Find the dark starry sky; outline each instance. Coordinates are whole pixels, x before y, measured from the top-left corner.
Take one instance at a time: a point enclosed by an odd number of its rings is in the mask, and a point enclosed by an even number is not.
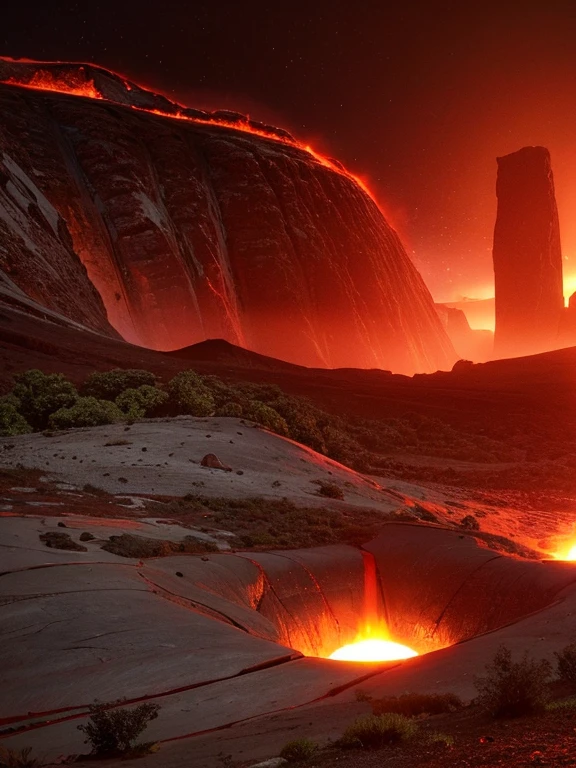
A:
[[[255,2],[127,0],[59,3],[46,1],[3,4],[0,31],[0,55],[96,62],[192,106],[232,108],[286,127],[368,180],[437,298],[490,295],[492,275],[490,251],[495,212],[495,157],[529,144],[544,144],[551,150],[556,179],[567,271],[576,277],[576,56],[576,2],[409,2],[326,0]]]

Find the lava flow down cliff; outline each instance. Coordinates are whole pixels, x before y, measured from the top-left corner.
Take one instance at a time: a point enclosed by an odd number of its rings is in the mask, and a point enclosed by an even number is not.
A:
[[[285,131],[258,123],[236,113],[187,109],[96,66],[0,60],[0,271],[0,284],[15,287],[43,306],[97,330],[155,350],[173,350],[210,338],[222,338],[261,353],[309,366],[387,368],[404,374],[450,368],[456,357],[428,291],[397,236],[364,185],[341,166],[296,141]]]

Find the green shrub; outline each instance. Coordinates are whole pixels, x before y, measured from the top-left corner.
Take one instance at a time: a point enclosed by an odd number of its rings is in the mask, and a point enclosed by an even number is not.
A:
[[[106,400],[115,401],[118,396],[128,389],[137,389],[142,386],[154,387],[157,381],[157,377],[149,371],[138,369],[115,369],[105,372],[95,372],[88,377],[81,388],[82,395]]]
[[[169,397],[167,393],[153,386],[147,385],[143,385],[137,388],[129,388],[123,391],[115,400],[116,405],[131,419],[143,418],[146,416],[153,416],[157,414],[163,405],[167,403]]]
[[[31,757],[32,747],[20,749],[13,749],[0,746],[0,768],[41,768],[45,763],[37,758]]]
[[[254,400],[249,402],[247,406],[244,410],[245,417],[280,435],[287,436],[289,432],[288,426],[284,418],[273,408],[259,401]]]
[[[274,408],[287,423],[290,437],[295,440],[304,444],[321,453],[326,453],[325,440],[320,423],[324,416],[324,423],[331,423],[332,418],[318,410],[309,402],[301,398],[292,397],[280,392],[279,396],[269,404]]]
[[[51,429],[67,429],[77,427],[89,427],[110,424],[122,420],[125,416],[115,403],[105,400],[99,400],[93,397],[80,397],[72,407],[62,408],[51,415],[49,422]]]
[[[215,415],[221,417],[237,417],[239,418],[243,416],[243,410],[242,406],[238,403],[234,402],[228,402],[217,408]]]
[[[319,494],[328,498],[337,499],[341,500],[344,499],[344,494],[341,488],[335,484],[331,483],[322,482],[319,484],[319,488],[318,492]]]
[[[557,661],[557,668],[558,676],[564,681],[572,683],[576,683],[576,643],[567,646],[561,651],[555,653]]]
[[[226,383],[216,376],[210,375],[207,376],[203,376],[201,380],[203,385],[208,389],[213,398],[218,409],[230,402],[238,399],[234,388]]]
[[[571,711],[576,710],[576,697],[569,697],[571,698],[549,702],[546,706],[546,711]]]
[[[402,715],[394,713],[387,713],[380,715],[368,715],[359,718],[347,728],[339,741],[339,745],[346,748],[381,748],[388,745],[411,739],[416,735],[418,728],[413,721]]]
[[[77,727],[87,736],[85,742],[91,745],[92,754],[99,755],[121,755],[129,753],[138,747],[135,742],[151,720],[157,718],[160,707],[153,703],[144,703],[132,709],[118,708],[111,708],[112,704],[95,704],[90,707],[90,717],[87,723]]]
[[[425,739],[426,743],[431,745],[434,744],[442,744],[447,747],[452,747],[454,744],[454,738],[450,735],[439,732],[435,732],[428,733]]]
[[[10,436],[29,433],[33,431],[30,425],[22,415],[18,411],[14,401],[19,402],[14,398],[8,396],[0,398],[0,436]]]
[[[61,374],[45,374],[39,370],[33,369],[14,376],[15,384],[11,394],[19,401],[18,411],[36,432],[48,427],[49,417],[58,410],[71,407],[78,398],[77,389]]]
[[[216,405],[212,394],[199,375],[189,369],[178,374],[168,383],[168,390],[170,398],[170,403],[174,411],[179,414],[186,414],[199,417],[211,415],[215,411]]]
[[[511,650],[501,645],[492,662],[486,668],[487,675],[480,677],[476,677],[474,682],[479,694],[477,702],[495,717],[517,717],[541,713],[544,709],[549,698],[548,683],[552,673],[552,665],[545,659],[538,661],[529,658],[526,652],[520,662],[513,662]]]
[[[434,715],[456,711],[464,706],[462,700],[453,693],[439,694],[430,694],[408,693],[398,696],[392,696],[379,699],[369,699],[372,707],[373,714],[377,715],[389,712],[400,714],[410,717],[414,717],[424,714]]]
[[[283,747],[279,755],[290,763],[293,763],[305,760],[312,756],[314,752],[318,749],[318,745],[314,742],[305,738],[300,738],[289,742]]]

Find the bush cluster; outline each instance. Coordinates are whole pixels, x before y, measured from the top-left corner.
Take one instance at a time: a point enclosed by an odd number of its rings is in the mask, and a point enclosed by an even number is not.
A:
[[[496,718],[509,718],[537,714],[544,711],[549,698],[548,684],[552,674],[552,665],[545,659],[538,660],[530,659],[526,652],[519,662],[513,662],[511,650],[502,645],[498,650],[491,664],[487,665],[485,675],[474,679],[479,694],[477,698],[478,703]]]
[[[464,706],[462,700],[454,693],[434,694],[406,693],[399,696],[392,696],[379,699],[375,698],[369,698],[373,714],[378,715],[386,713],[395,713],[410,717],[416,717],[424,714],[433,715],[455,712]]]
[[[318,745],[314,742],[306,738],[300,738],[288,742],[282,749],[279,756],[289,763],[297,763],[306,760],[311,757],[318,748]]]
[[[136,745],[136,740],[145,729],[150,721],[158,717],[160,707],[153,703],[144,703],[131,709],[119,708],[112,708],[111,704],[97,704],[90,706],[90,717],[87,723],[78,726],[79,731],[83,731],[94,755],[105,756],[128,755],[138,748],[144,752],[149,751],[152,744]]]
[[[557,661],[557,670],[559,678],[564,681],[572,684],[576,683],[576,643],[567,646],[561,651],[555,653]]]
[[[116,369],[91,374],[78,389],[61,374],[45,374],[38,370],[31,370],[15,376],[12,393],[0,399],[0,437],[28,432],[112,423],[121,420],[133,421],[140,418],[185,415],[204,417],[213,415],[248,419],[280,435],[288,437],[359,471],[397,474],[406,479],[425,479],[426,471],[434,473],[433,481],[450,483],[455,473],[452,468],[415,468],[415,478],[410,475],[412,468],[395,464],[388,456],[399,453],[431,455],[461,460],[486,462],[521,461],[525,458],[525,447],[510,447],[501,441],[479,435],[467,436],[438,419],[414,413],[395,418],[371,420],[327,413],[304,398],[288,395],[275,385],[225,381],[217,376],[202,376],[191,370],[182,371],[164,386],[150,371],[135,369]]]
[[[355,748],[378,749],[388,745],[412,739],[418,731],[418,727],[414,721],[401,714],[393,713],[386,713],[379,715],[368,715],[359,718],[346,728],[338,743],[345,748]]]
[[[160,385],[155,375],[148,371],[135,369],[115,369],[110,371],[92,373],[78,389],[61,374],[46,374],[38,370],[31,370],[16,376],[12,393],[0,399],[0,435],[13,435],[42,430],[97,426],[125,420],[132,421],[146,417],[187,415],[204,417],[212,415],[245,418],[283,436],[289,437],[333,458],[360,468],[359,463],[364,463],[365,452],[342,419],[323,412],[303,398],[287,396],[278,386],[243,383],[227,383],[215,376],[202,376],[191,370],[182,371],[164,386]]]

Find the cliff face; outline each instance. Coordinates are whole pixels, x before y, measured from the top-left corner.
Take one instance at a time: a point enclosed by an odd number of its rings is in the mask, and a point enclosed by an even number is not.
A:
[[[107,74],[121,94],[113,104],[108,79],[95,90],[106,98],[92,98],[0,84],[0,266],[15,285],[37,301],[91,327],[113,334],[111,326],[128,341],[156,349],[174,349],[217,336],[265,354],[309,366],[381,367],[407,373],[450,367],[456,358],[423,281],[374,201],[343,169],[300,148],[284,132],[247,122],[240,129],[230,126],[239,116],[222,112],[192,120],[157,115],[129,107],[133,85]],[[0,64],[0,79],[13,79],[15,64]],[[72,70],[85,83],[99,84],[98,77]],[[136,104],[152,98],[139,88]]]
[[[562,263],[558,217],[549,151],[543,147],[526,147],[498,160],[497,194],[498,208],[494,237],[493,255],[495,278],[495,354],[501,358],[535,353],[557,348],[559,344],[558,334],[563,310]]]
[[[441,304],[435,304],[436,311],[446,332],[453,344],[456,352],[460,358],[476,362],[484,362],[492,358],[493,352],[493,342],[494,334],[489,330],[472,329],[463,310]]]

